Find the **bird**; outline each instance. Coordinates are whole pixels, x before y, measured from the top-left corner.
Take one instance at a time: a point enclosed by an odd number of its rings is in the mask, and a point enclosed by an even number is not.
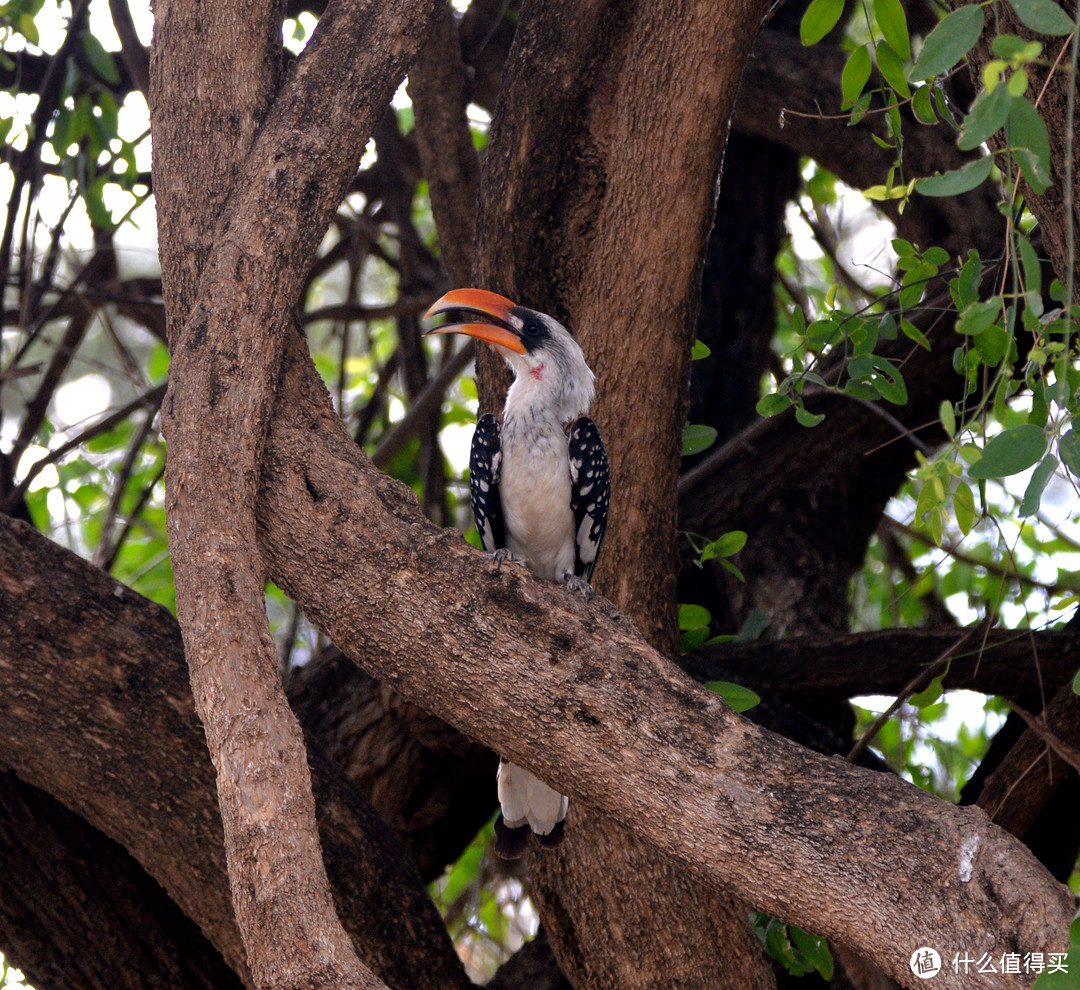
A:
[[[448,314],[451,321],[426,332],[430,334],[463,333],[485,342],[504,358],[515,377],[507,393],[501,424],[491,413],[479,417],[470,451],[470,493],[472,508],[482,545],[500,563],[508,559],[524,563],[534,574],[591,598],[591,579],[606,530],[611,488],[610,467],[604,443],[596,424],[587,415],[594,396],[594,376],[573,333],[551,316],[516,304],[502,295],[484,289],[464,288],[449,291],[429,308],[424,319]],[[535,833],[543,846],[557,845],[563,838],[568,799],[529,772],[500,757],[497,790],[502,811],[495,827],[495,851],[507,860],[521,857],[531,834]]]

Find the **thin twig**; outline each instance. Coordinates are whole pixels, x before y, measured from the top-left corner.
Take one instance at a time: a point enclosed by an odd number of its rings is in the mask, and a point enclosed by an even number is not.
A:
[[[988,621],[971,627],[952,645],[941,654],[926,668],[909,681],[886,711],[879,715],[861,736],[846,756],[847,762],[852,763],[860,756],[881,729],[910,696],[929,685],[938,672],[946,667],[954,654],[984,626],[990,627]]]
[[[1006,700],[1009,708],[1022,718],[1031,730],[1042,739],[1053,752],[1076,771],[1080,773],[1080,750],[1065,741],[1050,729],[1047,724],[1044,716],[1035,717],[1010,700]]]
[[[22,499],[31,483],[46,466],[56,463],[73,450],[94,437],[111,429],[136,411],[143,408],[157,409],[163,399],[168,383],[162,383],[87,429],[38,460],[31,466],[22,481],[10,491],[0,508],[0,512],[7,513]]]

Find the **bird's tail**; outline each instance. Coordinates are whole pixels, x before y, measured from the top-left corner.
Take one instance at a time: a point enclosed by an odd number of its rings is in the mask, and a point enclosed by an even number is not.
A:
[[[568,798],[547,785],[528,771],[501,758],[498,773],[498,793],[502,814],[496,825],[496,851],[502,858],[517,859],[524,853],[530,831],[536,833],[543,845],[555,845],[562,840]]]

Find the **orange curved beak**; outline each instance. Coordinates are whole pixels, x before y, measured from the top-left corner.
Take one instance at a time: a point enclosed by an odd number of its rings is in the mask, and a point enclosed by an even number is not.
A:
[[[480,314],[493,322],[477,323],[452,322],[428,331],[424,335],[454,333],[464,334],[520,354],[526,353],[526,349],[514,329],[511,320],[511,310],[516,306],[512,301],[496,293],[477,288],[462,288],[449,291],[428,309],[423,318],[427,319],[451,311],[463,311]]]

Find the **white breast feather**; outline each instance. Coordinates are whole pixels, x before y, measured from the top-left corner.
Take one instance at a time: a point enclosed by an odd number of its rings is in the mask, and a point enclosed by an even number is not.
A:
[[[570,503],[571,485],[565,436],[560,433],[524,449],[517,448],[511,437],[507,437],[501,491],[508,546],[514,552],[528,558],[530,569],[547,580],[559,580],[566,571],[573,572],[575,525]]]

